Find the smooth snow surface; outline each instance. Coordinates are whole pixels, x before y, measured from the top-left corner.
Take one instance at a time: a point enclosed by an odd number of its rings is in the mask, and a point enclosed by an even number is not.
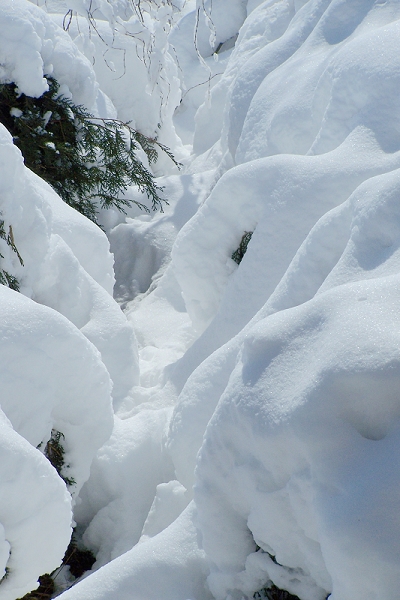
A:
[[[55,75],[64,93],[99,116],[130,120],[135,128],[169,146],[184,166],[180,172],[165,154],[153,167],[167,204],[164,212],[145,214],[134,206],[124,215],[111,211],[99,214],[104,232],[61,202],[49,186],[27,170],[6,129],[0,128],[0,210],[6,233],[11,230],[24,265],[4,240],[0,240],[1,266],[20,280],[21,294],[2,288],[2,380],[0,465],[0,571],[8,576],[0,583],[0,600],[14,600],[33,587],[38,576],[58,566],[71,532],[71,506],[79,540],[97,555],[92,572],[59,596],[65,600],[251,600],[256,592],[274,585],[304,600],[398,600],[400,576],[399,508],[400,386],[400,2],[396,0],[186,0],[131,3],[124,0],[4,0],[0,7],[0,82],[15,81],[22,92],[39,96],[46,88],[45,75]],[[53,430],[62,432],[66,459],[63,475],[77,481],[68,489],[42,455]],[[246,231],[253,234],[239,266],[232,258]],[[150,201],[133,186],[125,196],[146,204]]]
[[[204,590],[204,576],[207,570],[204,552],[198,547],[196,530],[193,521],[193,506],[190,506],[168,527],[157,536],[139,544],[83,581],[77,586],[62,594],[63,600],[84,600],[117,598],[121,600],[129,600],[133,597],[139,600],[186,600],[199,597],[205,600],[212,600],[212,596]]]

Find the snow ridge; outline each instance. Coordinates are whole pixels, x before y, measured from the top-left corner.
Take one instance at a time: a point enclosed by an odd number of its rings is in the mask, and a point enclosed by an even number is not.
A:
[[[396,0],[231,0],[127,3],[100,0],[90,8],[87,2],[7,0],[0,6],[0,82],[15,81],[22,92],[39,96],[45,89],[45,75],[54,74],[65,93],[100,116],[132,120],[136,128],[168,145],[185,166],[181,174],[164,156],[154,168],[169,203],[164,212],[146,216],[133,207],[126,216],[111,211],[100,215],[104,232],[65,205],[46,184],[28,171],[8,132],[0,127],[0,208],[7,230],[10,225],[25,266],[20,265],[10,247],[0,239],[1,264],[20,280],[22,293],[1,289],[2,390],[1,414],[0,523],[0,600],[14,600],[35,586],[36,577],[58,566],[70,535],[72,517],[84,544],[97,554],[93,572],[59,596],[65,600],[251,600],[256,592],[274,585],[304,600],[398,600],[400,553],[398,464],[400,425],[399,383],[400,163],[400,3]],[[64,434],[68,471],[77,483],[68,490],[41,452],[53,429]],[[231,258],[245,231],[253,234],[240,265]],[[112,297],[114,273],[110,244],[115,258],[115,295],[125,312]],[[61,30],[65,12],[71,16],[68,32]],[[147,203],[138,190],[132,188],[129,197]]]

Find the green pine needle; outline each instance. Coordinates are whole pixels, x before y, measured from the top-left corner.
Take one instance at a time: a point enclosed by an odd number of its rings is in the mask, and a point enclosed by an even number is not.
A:
[[[136,154],[139,144],[144,151],[150,163],[154,163],[158,157],[157,147],[163,151],[179,166],[168,148],[136,131],[119,120],[94,118],[83,106],[76,105],[70,100],[59,94],[59,84],[55,79],[48,77],[49,90],[39,98],[32,98],[19,93],[14,83],[0,85],[0,120],[13,135],[14,143],[20,148],[27,166],[51,185],[65,202],[95,222],[99,205],[104,209],[113,207],[123,212],[133,203],[149,212],[148,208],[140,202],[120,197],[133,183],[152,200],[152,210],[163,210],[163,204],[168,202],[160,196],[162,189],[155,182],[154,178],[138,158]]]

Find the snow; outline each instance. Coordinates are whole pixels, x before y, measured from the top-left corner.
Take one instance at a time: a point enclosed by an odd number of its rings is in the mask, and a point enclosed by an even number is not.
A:
[[[2,251],[9,266],[20,280],[22,293],[58,311],[78,327],[99,350],[114,381],[114,398],[116,402],[123,399],[137,380],[137,349],[133,330],[110,295],[113,283],[112,260],[106,239],[97,226],[83,218],[61,201],[50,187],[24,167],[20,153],[12,144],[11,137],[2,126],[0,134],[0,160],[8,176],[2,183],[2,197],[1,210],[6,223],[12,226],[15,242],[24,262],[24,266],[19,265],[15,253],[2,241]]]
[[[397,533],[385,548],[380,547],[376,531],[395,531],[397,518],[384,506],[391,503],[392,489],[386,480],[380,485],[380,475],[387,476],[377,465],[390,463],[383,447],[397,436],[399,413],[396,393],[398,372],[398,338],[394,325],[397,297],[397,275],[377,282],[365,281],[347,284],[322,293],[305,304],[260,320],[247,334],[239,358],[210,423],[197,465],[197,483],[195,496],[201,519],[204,548],[219,570],[209,579],[216,597],[225,597],[227,587],[254,591],[258,587],[247,572],[234,576],[244,568],[251,537],[281,565],[280,581],[285,588],[305,598],[310,594],[301,584],[303,573],[322,589],[318,597],[324,597],[331,588],[323,564],[325,559],[336,597],[378,597],[380,589],[385,589],[385,596],[394,598],[398,571],[391,563],[393,556],[398,556]],[[346,581],[343,565],[351,562],[354,551],[363,565]],[[376,464],[378,469],[372,480],[370,468],[360,469],[360,460]],[[385,299],[385,312],[378,309],[383,294]],[[216,506],[225,506],[222,517]],[[380,441],[377,450],[373,449],[373,441]],[[295,590],[291,578],[299,580]],[[263,576],[269,572],[267,560]],[[230,535],[222,534],[229,527]]]
[[[0,455],[2,491],[0,502],[0,512],[1,574],[3,578],[1,584],[1,598],[12,600],[21,596],[34,587],[39,573],[43,573],[54,568],[61,560],[70,537],[71,529],[71,500],[61,480],[43,455],[13,430],[3,411],[0,416],[1,420],[1,434]]]
[[[42,10],[25,0],[15,0],[2,3],[0,16],[1,54],[1,66],[0,78],[2,82],[15,82],[20,92],[35,97],[41,96],[49,88],[43,75],[51,75],[59,81],[63,95],[72,95],[75,103],[87,105],[91,109],[96,99],[97,88],[94,73],[90,64],[70,40],[68,35],[60,28],[55,26],[51,18]]]
[[[51,429],[62,432],[65,437],[66,463],[70,464],[71,476],[77,481],[77,492],[87,477],[91,460],[98,447],[108,438],[111,424],[110,395],[110,380],[97,352],[81,333],[57,312],[35,303],[14,292],[1,289],[4,300],[2,312],[2,369],[4,373],[2,408],[17,432],[36,447],[50,438]],[[91,416],[91,411],[97,411],[96,417]],[[46,380],[46,390],[42,388]],[[19,317],[16,323],[15,314]]]
[[[93,600],[98,598],[104,600],[114,596],[122,600],[130,600],[133,593],[139,600],[157,600],[161,598],[168,600],[184,600],[200,597],[206,600],[212,600],[212,596],[204,591],[203,580],[207,567],[204,552],[198,548],[196,528],[193,523],[194,505],[190,506],[167,528],[157,536],[136,546],[83,581],[78,585],[62,594],[63,600]]]
[[[99,228],[64,204],[50,187],[27,169],[8,132],[0,126],[1,214],[6,234],[12,237],[24,264],[5,240],[1,240],[2,267],[17,277],[20,283],[21,295],[1,285],[2,425],[2,464],[0,512],[1,530],[1,598],[13,600],[36,587],[38,575],[54,570],[60,564],[71,535],[72,517],[71,506],[77,502],[80,489],[89,476],[91,464],[97,451],[109,438],[113,428],[112,393],[116,403],[123,400],[136,382],[138,372],[136,339],[132,328],[111,296],[114,282],[113,260],[106,237]],[[76,102],[84,101],[88,107],[92,106],[98,90],[93,69],[69,38],[43,10],[26,2],[3,3],[0,9],[1,51],[4,55],[2,81],[15,81],[24,93],[39,95],[45,90],[44,74],[53,73],[62,83],[64,93],[71,93]],[[59,432],[61,444],[65,452],[62,475],[73,483],[68,488],[43,454],[53,432]]]
[[[61,560],[71,533],[71,498],[58,474],[37,448],[46,445],[52,430],[62,431],[66,465],[63,475],[74,479],[76,483],[71,490],[76,495],[89,473],[90,464],[98,447],[107,439],[110,429],[110,380],[97,352],[81,333],[66,319],[56,312],[2,286],[1,291],[1,319],[2,445],[2,490],[0,506],[0,515],[4,536],[1,549],[2,556],[6,558],[2,564],[3,573],[6,565],[10,572],[1,585],[2,598],[15,598],[33,588],[38,574],[54,569]]]
[[[87,525],[83,538],[85,544],[96,550],[97,566],[101,566],[132,548],[138,541],[155,496],[158,483],[169,479],[173,473],[172,463],[163,451],[162,442],[169,410],[142,410],[134,417],[122,419],[116,417],[112,436],[100,450],[92,464],[90,482],[83,490],[80,498],[81,502],[76,512],[76,519],[79,525]]]
[[[147,13],[133,10],[131,6],[125,5],[125,12],[129,13],[129,18],[117,19],[118,24],[111,28],[110,23],[115,23],[114,7],[104,1],[99,9],[103,12],[106,5],[110,14],[102,19],[93,4],[90,9],[96,16],[95,21],[87,18],[88,7],[80,6],[74,7],[77,11],[68,26],[68,31],[74,43],[74,48],[78,48],[94,70],[97,83],[100,87],[103,95],[111,101],[115,111],[114,116],[151,138],[157,139],[169,147],[173,147],[178,161],[186,155],[172,121],[173,113],[180,100],[180,89],[177,76],[177,66],[169,51],[168,36],[173,18],[172,9],[168,4],[162,3],[160,7],[155,3],[150,5],[151,18],[149,22],[142,21]],[[163,168],[171,168],[172,161],[161,153],[160,159],[155,168],[161,176]],[[62,25],[65,17],[63,13],[54,17],[57,24]]]
[[[0,208],[6,234],[11,232],[24,266],[5,240],[0,240],[1,266],[20,280],[21,294],[1,287],[1,380],[0,573],[9,573],[0,584],[0,600],[14,600],[35,586],[36,577],[59,566],[74,523],[80,541],[97,555],[93,570],[60,596],[64,600],[251,600],[256,592],[273,584],[303,600],[397,600],[400,557],[398,513],[400,340],[398,323],[400,256],[399,33],[400,3],[396,0],[235,0],[148,2],[6,0],[0,7],[0,80],[15,82],[22,93],[39,96],[46,88],[45,74],[58,78],[63,93],[99,116],[128,120],[140,131],[168,145],[183,165],[181,173],[163,153],[153,169],[167,202],[163,212],[146,214],[133,205],[124,216],[112,210],[98,216],[104,231],[65,205],[49,186],[28,170],[6,129],[0,127]],[[77,482],[68,488],[42,453],[53,429],[62,433],[66,462],[63,473]],[[239,266],[232,258],[245,231],[253,234]],[[132,186],[125,196],[146,204],[150,202]],[[67,31],[61,29],[65,13],[71,17]]]

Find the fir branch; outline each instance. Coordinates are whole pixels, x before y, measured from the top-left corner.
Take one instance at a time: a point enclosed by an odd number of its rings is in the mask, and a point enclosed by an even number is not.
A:
[[[167,147],[135,130],[128,124],[115,119],[100,119],[93,116],[82,105],[76,105],[70,100],[59,94],[59,84],[55,79],[48,77],[49,90],[39,98],[33,98],[18,93],[15,84],[0,84],[0,120],[13,135],[14,142],[20,149],[29,168],[49,183],[65,202],[95,222],[98,208],[115,208],[123,212],[133,203],[144,209],[142,203],[122,197],[131,185],[135,185],[151,199],[153,210],[163,210],[163,204],[169,204],[161,195],[163,189],[156,184],[154,177],[137,156],[138,146],[142,148],[147,156],[150,164],[156,162],[158,155],[157,148],[165,152],[176,165],[180,166]]]
[[[247,248],[253,234],[253,232],[249,231],[245,231],[242,237],[239,245],[237,249],[232,253],[231,258],[238,264],[240,264],[247,250]]]
[[[12,227],[10,224],[8,235],[6,234],[4,226],[4,220],[0,220],[0,238],[4,240],[11,248],[17,256],[21,265],[24,265],[22,258],[15,244]],[[4,285],[15,291],[19,291],[20,288],[18,279],[7,271],[3,269],[0,269],[0,284]],[[4,258],[4,257],[0,252],[0,258]]]

